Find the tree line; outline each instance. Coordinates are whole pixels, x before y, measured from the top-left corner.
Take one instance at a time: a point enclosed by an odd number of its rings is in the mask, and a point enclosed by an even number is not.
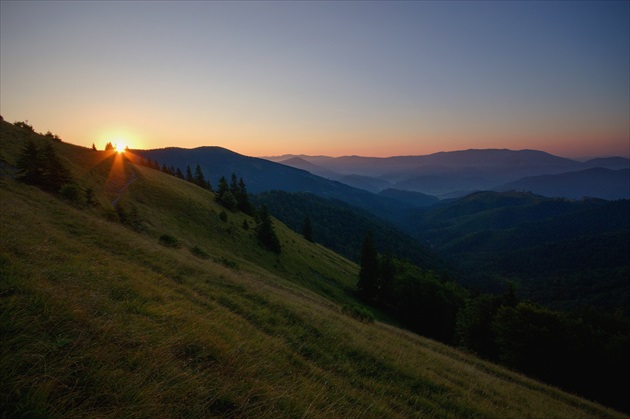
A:
[[[546,382],[626,412],[630,411],[630,404],[623,383],[630,372],[630,320],[620,312],[609,313],[590,308],[580,308],[570,311],[553,310],[527,300],[521,301],[517,298],[514,286],[509,283],[503,295],[487,294],[475,294],[454,282],[447,274],[423,270],[406,262],[395,259],[391,254],[378,255],[372,234],[368,232],[363,241],[359,276],[357,284],[357,294],[363,301],[392,315],[408,328],[420,334],[461,348],[478,356],[501,364]]]
[[[259,192],[251,197],[252,201],[258,205],[265,204],[273,215],[293,230],[314,241],[358,263],[360,259],[361,241],[367,231],[372,231],[379,250],[383,252],[388,250],[394,255],[424,268],[440,270],[445,266],[436,254],[411,237],[401,232],[390,224],[364,210],[334,199],[328,199],[311,193],[278,191]]]
[[[229,183],[224,175],[219,180],[215,191],[210,181],[206,178],[199,164],[195,166],[194,173],[188,164],[185,175],[180,169],[172,166],[160,165],[157,160],[145,159],[136,155],[135,163],[163,172],[194,184],[213,193],[215,201],[231,212],[241,212],[254,218],[256,235],[261,246],[275,253],[281,253],[281,245],[274,228],[270,213],[266,205],[261,205],[258,209],[252,203],[243,178],[232,173]],[[223,212],[219,215],[223,221],[227,221],[227,213]],[[249,229],[249,224],[244,220],[243,228]]]
[[[213,193],[215,201],[231,212],[242,212],[254,218],[256,235],[261,246],[275,253],[281,253],[281,245],[274,228],[268,208],[264,204],[257,209],[251,202],[244,180],[233,173],[229,183],[223,175],[219,180],[217,190],[214,190],[209,180],[205,176],[199,164],[196,165],[194,173],[188,165],[185,175],[180,168],[168,167],[164,164],[160,166],[158,162],[145,159],[139,156],[133,156],[129,159],[134,163],[145,166],[185,180]],[[25,183],[31,184],[51,193],[58,193],[63,197],[76,204],[95,204],[93,191],[89,188],[84,190],[75,183],[70,171],[58,155],[52,143],[46,142],[40,148],[32,139],[28,139],[16,162],[17,172],[17,179]],[[139,216],[134,206],[129,213],[123,207],[116,205],[116,211],[120,221],[138,229],[139,221]],[[14,125],[29,132],[34,132],[31,126],[24,122],[19,122]],[[49,139],[58,140],[57,136],[45,134]],[[114,148],[109,142],[105,150]],[[227,214],[221,214],[221,218],[227,220]],[[243,227],[249,229],[249,224],[245,221]],[[93,144],[92,150],[97,150]]]
[[[73,180],[70,172],[58,156],[54,147],[51,143],[46,143],[39,148],[34,141],[29,139],[17,161],[18,178],[26,183],[32,184],[50,192],[59,192],[63,185],[70,183]]]

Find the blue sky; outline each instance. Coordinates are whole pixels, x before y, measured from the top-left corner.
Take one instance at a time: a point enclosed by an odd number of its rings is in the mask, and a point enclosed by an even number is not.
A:
[[[630,2],[474,2],[145,2],[0,2],[0,113],[9,121],[28,119],[39,132],[50,130],[69,143],[100,147],[111,140],[129,143],[132,148],[219,145],[247,155],[307,154],[388,156],[473,148],[540,149],[566,156],[630,155]]]

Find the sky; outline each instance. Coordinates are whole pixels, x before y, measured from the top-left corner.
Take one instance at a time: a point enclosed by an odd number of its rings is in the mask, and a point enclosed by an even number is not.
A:
[[[221,146],[252,157],[284,154],[388,156],[411,155],[475,148],[537,149],[567,157],[630,155],[630,2],[626,1],[505,1],[434,1],[192,2],[0,1],[0,114],[9,122],[27,120],[39,132],[51,131],[69,143],[102,149],[107,141],[126,144],[131,148]]]

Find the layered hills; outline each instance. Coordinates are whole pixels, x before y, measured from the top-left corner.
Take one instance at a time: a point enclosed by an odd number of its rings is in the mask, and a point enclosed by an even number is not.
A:
[[[291,192],[306,192],[327,198],[338,199],[353,205],[368,209],[379,216],[386,217],[401,206],[398,202],[342,183],[317,176],[305,171],[263,159],[245,156],[220,147],[201,147],[193,149],[170,148],[151,150],[134,150],[136,154],[146,159],[170,166],[180,167],[183,171],[188,167],[195,168],[198,164],[205,175],[215,186],[221,176],[228,178],[233,173],[247,180],[248,190],[253,193],[275,190],[281,190]]]
[[[585,197],[607,199],[630,199],[630,160],[621,157],[593,159],[581,162],[534,150],[470,150],[437,153],[424,156],[406,156],[383,158],[373,158],[353,156],[333,158],[322,156],[282,156],[263,159],[246,156],[218,147],[202,147],[193,149],[170,148],[151,150],[136,150],[138,154],[150,160],[184,169],[198,164],[206,175],[215,181],[222,175],[233,173],[250,180],[249,188],[254,193],[276,190],[312,193],[321,197],[336,199],[367,210],[390,221],[396,220],[401,209],[430,205],[441,199],[461,197],[473,192],[485,190],[507,191],[512,190],[531,192],[542,196],[578,199]],[[411,193],[419,194],[412,198]]]
[[[226,150],[206,147],[192,150],[170,149],[140,151],[140,155],[169,164],[194,165],[194,159],[199,158],[201,167],[215,179],[223,173],[232,173],[255,180],[250,190],[259,194],[258,202],[267,204],[274,214],[298,232],[307,214],[313,219],[319,241],[357,262],[365,229],[375,232],[380,252],[393,251],[397,256],[428,267],[426,255],[433,252],[448,260],[451,267],[459,270],[458,278],[468,286],[487,291],[503,290],[507,280],[517,284],[519,295],[555,307],[573,307],[577,305],[595,305],[602,308],[630,311],[630,303],[626,277],[630,260],[623,254],[630,254],[629,209],[630,175],[627,158],[594,159],[581,162],[533,150],[469,150],[428,155],[384,158],[305,156],[282,156],[274,159],[303,167],[298,169],[266,160],[243,156]],[[436,196],[415,191],[414,182],[421,182],[424,190],[449,191],[458,197],[439,200]],[[389,188],[370,194],[369,179],[385,180],[402,189]],[[508,179],[518,179],[497,188],[498,192],[480,191],[460,196],[463,191],[500,184]],[[363,190],[313,173],[344,179],[354,178],[353,184],[363,183]],[[617,203],[592,199],[623,200]],[[621,216],[610,216],[611,207]],[[519,175],[547,173],[523,178]]]
[[[134,163],[132,155],[78,148],[4,122],[0,126],[1,235],[0,240],[0,372],[0,404],[8,417],[178,417],[291,416],[314,417],[407,417],[411,416],[442,417],[482,416],[493,417],[624,417],[620,414],[379,320],[372,323],[355,314],[368,311],[352,294],[360,268],[349,260],[296,234],[277,220],[272,220],[282,246],[280,255],[260,247],[253,230],[255,219],[240,212],[224,213],[211,192],[186,181]],[[39,148],[51,147],[74,180],[59,192],[48,192],[19,180],[18,163],[29,141]]]
[[[500,289],[505,280],[511,280],[518,284],[522,296],[553,306],[566,308],[590,305],[611,309],[630,310],[630,284],[627,279],[630,272],[630,200],[609,201],[597,199],[578,200],[554,199],[523,192],[487,192],[476,193],[428,208],[411,210],[401,224],[405,225],[411,235],[432,248],[459,269],[461,280],[469,285],[487,290]]]
[[[601,169],[617,170],[630,169],[630,162],[627,158],[617,157],[593,159],[583,162],[557,156],[538,150],[472,149],[450,152],[443,152],[418,156],[398,156],[383,158],[348,156],[334,158],[322,156],[290,156],[267,157],[268,159],[305,170],[327,178],[344,182],[356,187],[376,192],[388,188],[420,192],[445,198],[462,196],[478,190],[507,190],[511,188],[528,191],[551,197],[581,198],[585,196],[607,199],[630,199],[627,176],[624,183],[619,172],[611,184],[609,174],[607,179],[602,178]],[[544,188],[529,177],[559,175],[548,180],[554,181],[555,187]],[[580,172],[580,176],[564,174],[569,172]],[[600,168],[600,172],[586,170]]]
[[[616,170],[598,167],[583,170],[552,175],[544,175],[527,177],[501,186],[498,190],[514,190],[529,191],[541,195],[551,197],[565,197],[571,199],[581,199],[585,197],[591,197],[609,200],[630,199],[630,169],[620,169]]]

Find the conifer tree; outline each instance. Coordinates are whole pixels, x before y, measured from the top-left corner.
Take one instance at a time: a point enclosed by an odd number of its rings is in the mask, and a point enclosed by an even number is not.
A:
[[[34,142],[29,140],[24,149],[17,162],[18,172],[18,178],[24,182],[36,185],[41,188],[53,192],[58,192],[63,185],[72,181],[71,174],[57,155],[52,143],[46,143],[42,149],[38,149]]]
[[[249,200],[249,196],[246,187],[245,183],[242,178],[240,178],[236,197],[238,203],[238,207],[244,214],[252,215],[254,211],[252,204]]]
[[[383,257],[380,264],[379,269],[379,278],[377,284],[380,290],[380,296],[382,300],[389,300],[393,293],[393,286],[396,278],[396,268],[392,254],[390,251],[387,251]]]
[[[238,208],[238,186],[236,174],[232,173],[230,182],[228,188],[228,190],[223,193],[219,202],[225,207],[235,212]]]
[[[187,180],[189,182],[193,183],[194,181],[193,175],[191,170],[190,165],[188,165],[186,171],[185,180]]]
[[[273,227],[271,217],[267,208],[264,204],[258,214],[259,222],[256,228],[258,238],[261,244],[269,250],[279,254],[281,251],[281,245]]]
[[[230,186],[230,191],[235,198],[238,196],[239,192],[238,179],[235,173],[232,173],[231,177]]]
[[[17,162],[18,174],[18,179],[30,184],[40,184],[43,177],[43,172],[40,154],[38,148],[32,140],[28,140]]]
[[[227,182],[227,181],[223,175],[219,180],[218,189],[215,195],[216,201],[223,206],[231,211],[236,211],[238,208],[238,203],[237,199],[232,192],[230,187]]]
[[[220,202],[224,207],[233,212],[236,212],[238,209],[238,203],[236,199],[232,193],[228,190],[223,195]]]
[[[309,241],[313,242],[313,232],[312,223],[310,217],[307,215],[304,219],[303,227],[302,232],[304,238]]]
[[[361,262],[359,278],[357,286],[359,292],[366,298],[372,300],[376,298],[379,291],[378,282],[379,273],[378,256],[374,242],[373,234],[370,230],[367,234],[363,242],[361,257]]]
[[[70,172],[61,161],[51,143],[47,143],[43,148],[41,154],[42,158],[41,162],[43,167],[44,177],[43,188],[56,193],[63,185],[72,181],[72,178]]]
[[[176,170],[175,174],[177,178],[184,179],[184,176],[180,168],[178,167]]]
[[[224,196],[226,192],[229,192],[229,186],[225,177],[223,176],[222,176],[219,181],[218,185],[217,190],[215,193],[215,197],[217,201],[217,202],[221,203]]]
[[[207,188],[207,184],[203,173],[201,168],[199,164],[197,164],[195,170],[193,178],[194,178],[194,183],[203,188]]]

